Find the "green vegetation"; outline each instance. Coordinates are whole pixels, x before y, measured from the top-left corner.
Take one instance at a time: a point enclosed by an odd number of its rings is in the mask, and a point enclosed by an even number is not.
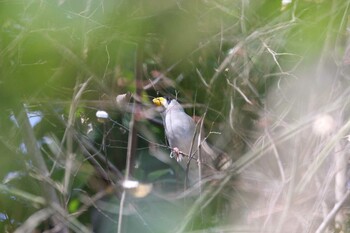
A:
[[[281,0],[239,1],[214,0],[175,1],[103,0],[88,1],[6,0],[0,3],[0,232],[42,232],[50,229],[54,232],[256,232],[321,232],[328,231],[349,232],[349,214],[344,207],[348,196],[348,150],[349,120],[349,12],[350,0],[295,0],[288,4]],[[204,133],[210,143],[224,151],[233,162],[230,167],[202,180],[200,194],[184,188],[186,173],[170,156],[159,115],[152,103],[151,98],[164,95],[176,97],[196,120],[203,116]],[[107,120],[96,118],[97,110],[108,112]],[[126,178],[140,183],[123,183]]]

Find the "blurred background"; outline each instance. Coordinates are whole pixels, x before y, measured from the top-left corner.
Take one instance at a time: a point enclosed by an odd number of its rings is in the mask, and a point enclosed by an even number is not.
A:
[[[348,232],[349,225],[348,204],[348,136],[350,127],[348,102],[350,98],[349,1],[339,0],[267,0],[255,1],[197,0],[191,1],[89,0],[85,1],[5,0],[0,3],[0,232],[274,232]],[[152,104],[152,97],[170,96],[179,100],[187,113],[197,121],[203,119],[205,136],[210,143],[227,154],[232,163],[201,183],[201,193],[194,193],[184,189],[185,171],[171,158],[159,113]]]

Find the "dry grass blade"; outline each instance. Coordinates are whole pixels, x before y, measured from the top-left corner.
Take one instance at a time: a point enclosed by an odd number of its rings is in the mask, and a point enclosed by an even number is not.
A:
[[[49,172],[44,159],[43,155],[38,147],[37,140],[34,133],[33,129],[30,124],[26,111],[23,107],[20,112],[19,122],[22,130],[23,136],[28,153],[31,157],[36,167],[41,174],[39,174],[45,177],[49,176]],[[53,204],[60,205],[60,203],[55,189],[51,186],[44,183],[41,186],[47,203],[51,203]],[[60,224],[60,220],[54,215],[51,219],[55,225]],[[68,232],[68,230],[65,226],[59,231],[62,233]]]
[[[316,233],[321,233],[325,231],[327,227],[334,218],[336,215],[344,205],[350,195],[350,191],[347,191],[344,195],[339,201],[339,202],[335,204],[333,208],[328,214],[324,220],[321,224],[316,231]]]
[[[318,170],[328,156],[329,156],[331,152],[336,146],[345,136],[349,130],[350,128],[350,121],[349,121],[344,125],[339,129],[339,130],[331,139],[319,153],[315,161],[311,164],[303,177],[296,187],[297,192],[302,192],[311,180],[314,175]]]
[[[137,116],[140,110],[138,104],[137,106],[136,100],[139,100],[141,96],[143,88],[142,78],[143,74],[142,63],[143,65],[143,46],[142,42],[138,44],[136,52],[135,71],[135,78],[136,94],[134,98],[134,102],[132,110],[132,116],[129,125],[128,143],[126,161],[125,180],[129,180],[130,174],[131,176],[135,165],[135,154],[137,143],[137,130],[136,126],[137,120]],[[117,232],[120,233],[122,232],[123,217],[123,213],[126,195],[126,191],[124,189],[120,200],[120,205],[118,223],[118,228]]]
[[[71,102],[69,113],[68,120],[65,132],[63,138],[62,142],[66,141],[66,151],[67,157],[65,163],[65,172],[63,184],[63,194],[67,195],[69,190],[71,174],[74,160],[75,160],[75,155],[73,151],[74,133],[74,125],[76,110],[79,104],[79,101],[81,98],[88,85],[91,80],[91,77],[81,84],[78,81],[76,85],[72,103]]]
[[[53,209],[49,208],[43,208],[45,209],[41,209],[30,216],[21,226],[16,229],[14,233],[26,233],[33,232],[38,225],[50,217],[54,213]]]
[[[22,190],[11,187],[5,186],[7,185],[0,184],[0,190],[3,192],[9,193],[18,197],[33,204],[34,205],[47,205],[47,201],[42,197],[40,196],[36,196],[32,194],[22,191]]]

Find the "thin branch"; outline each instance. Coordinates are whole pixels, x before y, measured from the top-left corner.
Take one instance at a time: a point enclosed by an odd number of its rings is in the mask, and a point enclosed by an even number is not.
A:
[[[319,153],[316,160],[313,161],[302,178],[297,187],[297,189],[299,192],[303,190],[311,180],[314,175],[315,175],[319,168],[330,154],[330,153],[335,147],[340,140],[345,137],[350,128],[350,121],[348,121],[340,128]]]
[[[136,55],[136,63],[135,67],[136,79],[135,77],[136,91],[134,101],[132,114],[131,119],[129,125],[129,129],[127,154],[125,174],[125,180],[128,180],[130,175],[133,171],[135,160],[135,155],[137,143],[137,129],[136,125],[140,109],[138,105],[134,102],[140,98],[142,93],[143,87],[142,83],[143,69],[143,46],[142,42],[138,44]],[[122,228],[123,212],[125,201],[126,193],[124,189],[121,197],[120,204],[118,223],[118,233],[122,233]]]
[[[19,227],[13,232],[16,233],[20,233],[35,232],[35,228],[41,223],[50,217],[54,213],[53,209],[49,208],[45,208],[38,211],[33,214]]]
[[[350,191],[348,190],[342,198],[333,208],[321,224],[316,231],[316,233],[320,233],[324,232],[326,228],[330,223],[331,221],[336,215],[347,200],[350,195]]]
[[[291,168],[290,181],[288,187],[287,195],[286,198],[286,202],[282,212],[275,232],[277,233],[284,232],[284,228],[285,222],[292,206],[295,195],[296,178],[297,174],[297,170],[299,163],[299,156],[297,151],[295,151],[293,156],[293,160]],[[296,148],[297,142],[295,139],[293,143]]]
[[[284,171],[282,162],[279,155],[278,151],[274,142],[268,130],[266,128],[265,132],[271,144],[271,148],[276,158],[276,159],[280,172],[283,184],[285,184],[286,180],[285,174]]]
[[[211,79],[211,80],[209,84],[211,87],[213,84],[219,76],[225,69],[229,64],[233,58],[239,51],[243,46],[243,42],[239,42],[236,46],[232,48],[230,53],[229,54],[220,65],[215,73]]]
[[[348,157],[347,153],[344,149],[344,145],[343,145],[342,141],[339,141],[335,147],[334,155],[335,169],[336,174],[335,175],[335,185],[334,189],[335,193],[335,201],[341,201],[343,196],[346,192],[347,172]],[[338,213],[335,218],[336,222],[337,223],[344,226],[346,221],[345,217],[342,213]]]
[[[116,176],[117,180],[112,180],[116,182],[122,180],[124,176],[123,175],[120,170],[113,165],[110,161],[105,159],[103,154],[97,149],[86,139],[77,135],[75,135],[75,138],[79,145],[85,158],[92,164],[96,170],[104,179],[109,180],[110,176],[103,168],[99,163],[99,162],[108,163],[104,165],[108,167],[108,169],[112,171],[112,174]],[[97,161],[95,158],[96,156],[98,159]],[[91,151],[93,154],[89,153]]]
[[[0,183],[0,189],[1,193],[10,193],[10,194],[18,197],[21,199],[22,199],[27,202],[30,202],[36,205],[47,205],[47,199],[46,201],[43,197],[34,195],[30,193],[24,191],[13,187],[9,187],[6,185]]]
[[[203,76],[199,70],[198,69],[197,67],[196,70],[196,71],[198,75],[200,78],[200,79],[204,85],[205,87],[209,88],[210,87],[206,81],[205,80]]]
[[[18,123],[20,127],[23,137],[24,143],[25,143],[28,154],[31,158],[35,167],[36,167],[41,174],[39,175],[45,176],[49,176],[49,172],[39,147],[38,146],[34,131],[30,124],[27,114],[26,109],[22,107],[19,113],[19,119]],[[43,182],[41,185],[44,196],[48,203],[53,203],[59,206],[60,204],[59,199],[55,191],[54,187],[50,186]],[[55,214],[51,219],[54,225],[60,224],[60,221]],[[62,233],[67,233],[68,231],[67,227],[63,227],[59,232]]]
[[[75,156],[73,152],[73,135],[73,131],[75,116],[76,108],[78,107],[79,101],[83,93],[91,79],[92,78],[88,78],[82,85],[78,84],[76,86],[72,102],[70,106],[69,115],[65,133],[62,141],[66,141],[67,147],[67,152],[66,150],[67,156],[65,166],[65,173],[64,177],[63,188],[64,194],[68,194],[68,191],[70,183],[71,171],[73,166],[73,162],[75,158]],[[80,86],[79,90],[78,86]]]
[[[251,105],[253,105],[253,104],[248,98],[236,85],[236,83],[232,84],[227,78],[227,83],[232,87],[239,92],[239,93],[245,100],[245,101]]]

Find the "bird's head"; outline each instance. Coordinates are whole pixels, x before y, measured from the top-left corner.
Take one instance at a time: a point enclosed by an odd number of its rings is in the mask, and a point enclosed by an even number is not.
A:
[[[158,107],[162,107],[167,108],[171,101],[171,99],[170,98],[158,97],[156,98],[155,98],[152,100],[154,104]]]

